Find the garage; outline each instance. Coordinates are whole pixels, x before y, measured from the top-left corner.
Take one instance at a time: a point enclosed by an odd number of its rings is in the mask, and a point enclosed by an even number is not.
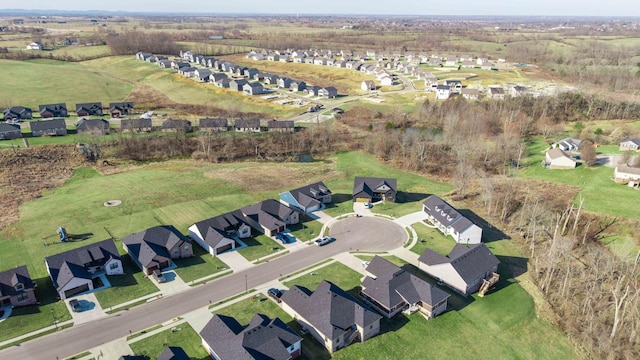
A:
[[[80,293],[89,291],[89,286],[88,284],[84,284],[82,285],[71,289],[64,292],[65,296],[65,298],[68,298],[72,296]]]
[[[228,250],[231,250],[233,248],[233,244],[229,244],[225,245],[216,249],[216,255]]]

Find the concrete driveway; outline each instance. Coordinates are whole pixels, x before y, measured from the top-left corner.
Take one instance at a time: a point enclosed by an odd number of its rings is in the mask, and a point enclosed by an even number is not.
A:
[[[423,211],[418,211],[401,217],[394,220],[394,222],[403,227],[406,227],[418,222],[420,222],[426,219],[427,218],[427,214]]]
[[[66,299],[65,303],[69,311],[72,316],[75,325],[89,322],[101,318],[108,316],[103,310],[100,305],[96,298],[94,293],[86,294],[75,296],[70,299]],[[73,299],[78,300],[83,309],[81,312],[74,312],[68,302]]]

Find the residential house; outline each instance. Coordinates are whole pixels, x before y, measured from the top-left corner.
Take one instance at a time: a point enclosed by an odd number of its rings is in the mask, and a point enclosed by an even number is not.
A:
[[[109,121],[102,119],[81,119],[75,124],[77,133],[107,134],[109,134],[110,130],[110,125]]]
[[[42,118],[66,117],[68,116],[67,107],[65,103],[58,103],[56,104],[51,104],[39,105],[39,112]]]
[[[327,58],[317,57],[313,59],[313,64],[316,65],[327,65]]]
[[[476,60],[477,65],[483,65],[489,63],[489,59],[484,57],[478,57]]]
[[[498,276],[497,272],[499,261],[483,243],[476,244],[468,247],[458,243],[447,256],[441,255],[427,248],[419,257],[419,265],[420,269],[462,295],[467,296],[479,290],[482,285],[490,279],[494,279]]]
[[[220,132],[228,131],[228,118],[204,118],[199,120],[199,131]]]
[[[264,83],[268,85],[277,85],[278,79],[279,81],[279,76],[271,74],[264,74]]]
[[[290,88],[290,87],[292,80],[292,79],[286,77],[282,77],[277,80],[277,87],[280,88]]]
[[[174,60],[173,62],[172,60],[171,67],[174,69],[178,71],[181,69],[185,68],[189,68],[191,67],[189,63],[187,62],[183,62]]]
[[[220,88],[229,88],[230,86],[230,79],[226,77],[222,78],[218,78],[220,79],[214,81],[215,86],[219,87]]]
[[[200,245],[206,251],[212,255],[215,256],[225,251],[234,250],[237,246],[235,238],[241,239],[251,237],[252,233],[251,228],[247,223],[245,215],[239,210],[235,210],[224,214],[195,223],[188,229],[190,238]]]
[[[197,68],[195,67],[189,66],[187,67],[182,67],[178,69],[178,73],[188,78],[195,77],[196,72]]]
[[[171,346],[167,346],[163,351],[157,358],[156,360],[189,360],[191,359],[186,353],[183,348],[179,347]]]
[[[137,119],[121,119],[121,132],[148,132],[152,131],[152,122],[151,118],[141,118]]]
[[[337,97],[338,93],[337,89],[334,87],[326,87],[319,90],[318,91],[318,96],[326,98],[333,98]]]
[[[248,119],[244,119],[240,118],[242,119],[236,119],[234,122],[234,130],[237,132],[259,132],[261,131],[260,126],[260,119],[256,118]]]
[[[357,177],[354,177],[354,184],[352,196],[354,202],[365,202],[369,203],[383,200],[386,201],[395,202],[397,193],[397,179],[391,178],[358,177]]]
[[[94,284],[93,279],[104,275],[120,275],[124,274],[122,262],[113,239],[108,239],[99,242],[87,245],[51,256],[45,258],[45,264],[47,267],[47,271],[61,299],[65,299],[74,295],[85,292],[94,290]]]
[[[436,90],[436,99],[439,100],[447,100],[451,95],[451,87],[447,85],[437,85]]]
[[[241,66],[237,66],[234,70],[234,74],[238,77],[243,76],[244,73],[249,70],[247,67]]]
[[[255,75],[259,73],[259,70],[255,68],[248,68],[243,71],[242,75],[250,79],[253,79]]]
[[[263,94],[265,91],[263,87],[260,83],[256,82],[251,82],[253,83],[248,83],[244,84],[242,88],[243,90],[243,94],[248,95],[256,95]]]
[[[463,98],[467,100],[478,100],[480,96],[480,93],[478,89],[463,88],[460,92]]]
[[[476,225],[447,202],[435,195],[430,195],[423,203],[422,209],[427,215],[426,220],[433,224],[442,234],[452,236],[457,243],[470,244],[476,244],[482,242],[482,228]]]
[[[347,61],[345,60],[336,60],[334,64],[335,67],[344,68],[346,68]]]
[[[577,165],[577,161],[571,157],[568,153],[563,150],[559,148],[554,148],[547,151],[545,155],[544,165],[545,165],[550,169],[574,169]]]
[[[264,78],[265,74],[261,72],[255,73],[252,77],[253,80],[264,82]]]
[[[191,121],[187,120],[175,119],[168,119],[163,121],[161,125],[161,130],[164,132],[192,132],[192,125]]]
[[[170,60],[166,59],[168,60],[163,60],[157,61],[157,63],[158,67],[166,69],[168,69],[172,67],[171,64],[172,63],[171,60]]]
[[[193,256],[193,250],[191,242],[182,235],[172,226],[156,226],[131,235],[127,236],[122,239],[123,248],[143,271],[147,276],[171,266],[171,260],[176,259],[185,258]]]
[[[21,129],[19,125],[15,124],[0,123],[0,140],[7,140],[14,139],[22,137]]]
[[[387,75],[380,78],[380,82],[382,86],[392,86],[393,84],[393,79],[391,76]]]
[[[292,81],[290,85],[290,87],[291,91],[296,92],[303,91],[305,88],[306,90],[306,83],[303,81]]]
[[[148,58],[152,56],[152,53],[146,52],[140,52],[136,53],[136,59],[144,61]]]
[[[5,307],[17,307],[21,306],[34,305],[38,304],[35,294],[36,283],[32,281],[26,265],[23,265],[18,267],[1,272],[0,273],[0,308]]]
[[[484,63],[479,67],[483,70],[492,70],[496,69],[492,63],[487,62],[485,63]]]
[[[267,122],[268,131],[271,132],[294,132],[295,130],[295,125],[293,120],[285,120],[279,121],[274,119]]]
[[[40,51],[43,50],[43,45],[39,42],[33,42],[26,46],[27,51],[28,50],[36,50]]]
[[[305,64],[314,64],[315,58],[316,57],[310,56],[309,56],[305,58],[304,61]]]
[[[460,80],[456,80],[448,79],[444,81],[444,85],[446,85],[451,87],[451,93],[454,94],[459,94],[461,90],[463,87]]]
[[[434,75],[431,73],[426,73],[424,76],[424,80],[425,86],[427,89],[427,90],[431,89],[435,86],[437,86],[437,84],[438,78]]]
[[[435,286],[413,275],[382,257],[376,255],[366,267],[367,276],[362,280],[362,288],[361,295],[365,303],[373,308],[385,317],[390,318],[401,312],[411,314],[417,312],[430,319],[446,311],[449,294]]]
[[[469,60],[461,62],[461,67],[464,68],[474,68],[476,67],[476,63],[472,61]]]
[[[4,113],[4,120],[7,122],[16,122],[29,119],[32,119],[32,109],[21,106],[14,106],[4,110],[3,115]]]
[[[76,113],[78,117],[97,116],[102,116],[103,114],[102,104],[99,102],[92,103],[88,103],[76,104]]]
[[[60,136],[67,135],[66,123],[64,119],[54,119],[50,120],[38,121],[30,122],[29,124],[33,137],[48,136]]]
[[[292,60],[290,56],[285,55],[281,55],[278,61],[284,63],[292,62]]]
[[[229,82],[229,88],[234,91],[243,92],[244,89],[243,88],[245,84],[248,84],[248,81],[245,79],[234,79]]]
[[[489,88],[489,91],[487,95],[488,98],[491,99],[501,100],[505,98],[505,93],[504,88],[500,87],[493,86]]]
[[[332,193],[323,182],[319,182],[311,184],[302,187],[284,192],[279,195],[281,202],[291,208],[297,209],[302,212],[309,213],[321,209],[324,204],[332,203]]]
[[[443,65],[450,67],[457,66],[458,59],[454,56],[447,56],[445,59],[445,64]]]
[[[246,206],[241,209],[242,214],[244,214],[247,222],[252,228],[269,236],[273,236],[286,230],[286,225],[293,225],[299,223],[299,213],[285,205],[273,199],[268,199],[253,205]]]
[[[297,55],[299,56],[293,56],[292,58],[292,62],[297,63],[303,63],[304,61],[304,56]]]
[[[117,103],[110,103],[109,106],[109,111],[112,118],[119,118],[123,116],[127,116],[133,114],[134,103],[132,102],[119,102]]]
[[[215,82],[218,81],[222,79],[228,79],[228,75],[223,73],[212,73],[209,78],[209,81],[213,83],[217,83]]]
[[[631,187],[640,187],[640,168],[636,168],[623,165],[617,165],[614,170],[614,179],[617,183],[621,184],[625,184]]]
[[[303,90],[303,94],[309,96],[318,96],[321,89],[323,89],[318,86],[316,86],[310,85],[312,86],[308,86]]]
[[[526,95],[527,88],[524,86],[520,85],[516,85],[511,87],[510,87],[508,91],[510,97],[520,97]]]
[[[267,359],[276,360],[287,360],[295,358],[301,355],[301,343],[302,339],[297,333],[278,318],[271,319],[264,314],[255,314],[247,326],[242,326],[235,318],[223,315],[214,314],[213,318],[208,322],[199,334],[204,348],[213,359],[220,360],[254,359],[259,360]]]
[[[204,68],[201,68],[194,71],[194,77],[198,78],[201,81],[205,82],[209,82],[209,79],[212,74],[212,71],[208,69]]]
[[[314,292],[302,286],[294,285],[281,296],[283,310],[293,317],[301,325],[303,331],[307,331],[331,353],[349,345],[355,341],[363,342],[379,333],[381,316],[370,310],[365,305],[331,282],[322,280]]]
[[[636,151],[636,152],[640,150],[640,138],[632,138],[630,139],[626,139],[620,142],[619,147],[619,151],[623,152],[628,151]]]
[[[270,61],[279,61],[281,55],[274,53],[267,55],[267,60]]]

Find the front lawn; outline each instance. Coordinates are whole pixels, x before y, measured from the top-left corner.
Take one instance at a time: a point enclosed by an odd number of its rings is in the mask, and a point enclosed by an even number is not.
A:
[[[314,291],[322,280],[327,280],[332,282],[355,297],[360,292],[360,281],[362,275],[349,267],[338,262],[334,262],[334,263],[292,280],[283,283],[284,285],[290,288],[294,285],[302,286]]]
[[[249,238],[243,239],[242,240],[247,246],[237,251],[248,260],[252,261],[268,255],[280,250],[284,249],[280,242],[269,237],[263,234]]]
[[[323,224],[318,221],[312,219],[305,215],[301,215],[299,224],[291,225],[287,226],[290,231],[291,235],[295,236],[298,240],[303,241],[307,241],[313,239],[319,235]]]
[[[429,227],[424,224],[419,222],[412,225],[418,236],[418,241],[410,250],[416,254],[420,255],[428,248],[442,255],[448,255],[456,244],[455,240],[453,238],[444,235],[437,230]]]
[[[111,287],[101,290],[95,292],[95,295],[101,306],[105,311],[114,306],[119,304],[146,296],[159,291],[151,279],[145,278],[143,273],[132,260],[128,254],[121,256],[125,274],[121,275],[106,276],[111,284]]]
[[[399,267],[401,267],[407,264],[407,262],[395,256],[391,255],[380,255],[380,256],[394,264]],[[376,256],[374,255],[357,255],[355,256],[364,261],[370,261]]]
[[[229,268],[223,261],[207,252],[195,243],[193,247],[194,256],[189,258],[175,259],[172,261],[176,264],[177,268],[174,270],[181,279],[186,283],[226,270]]]
[[[191,359],[209,359],[208,355],[201,344],[201,338],[191,326],[187,323],[183,323],[175,326],[176,332],[170,329],[149,337],[129,344],[129,345],[136,355],[145,356],[151,359],[157,359],[167,346],[181,347]]]

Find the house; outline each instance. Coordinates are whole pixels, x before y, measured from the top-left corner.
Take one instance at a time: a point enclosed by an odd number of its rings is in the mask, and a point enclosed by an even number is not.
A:
[[[524,86],[520,85],[516,85],[511,87],[510,87],[508,92],[510,97],[520,97],[526,95],[527,88]]]
[[[148,132],[152,131],[152,122],[151,118],[142,118],[138,119],[121,119],[121,132]]]
[[[430,195],[423,203],[422,209],[427,215],[427,220],[434,225],[442,233],[446,236],[451,235],[457,243],[470,244],[476,244],[481,242],[482,238],[482,229],[460,213],[460,212],[448,203],[436,195]]]
[[[252,79],[255,75],[259,73],[259,70],[255,68],[248,68],[243,71],[242,75],[250,79]]]
[[[209,79],[210,82],[215,83],[220,80],[223,79],[228,79],[228,78],[227,74],[221,73],[212,73]]]
[[[94,286],[93,279],[105,275],[120,275],[124,274],[122,262],[113,239],[109,239],[84,246],[51,256],[45,258],[45,263],[49,275],[61,299],[65,299],[74,295],[85,292],[94,290]]]
[[[639,151],[640,147],[640,138],[634,138],[630,139],[626,139],[620,142],[619,147],[619,151],[623,152],[628,151]]]
[[[3,115],[4,113],[4,120],[7,122],[15,122],[23,120],[32,119],[32,109],[21,106],[14,106],[4,110]]]
[[[554,148],[547,151],[545,155],[545,160],[542,162],[550,169],[574,169],[577,165],[577,161],[574,159],[567,153],[559,148]]]
[[[231,212],[201,221],[190,226],[188,230],[190,238],[200,245],[203,249],[212,255],[215,256],[225,251],[234,250],[237,246],[235,238],[241,239],[250,237],[252,234],[251,227],[247,224],[245,216],[239,209]]]
[[[0,272],[0,308],[12,306],[13,307],[32,305],[38,304],[35,294],[36,283],[32,281],[26,265],[23,265],[12,269]]]
[[[75,124],[77,133],[107,134],[109,134],[110,130],[110,125],[108,121],[103,119],[81,119]]]
[[[476,64],[475,62],[468,60],[466,60],[462,62],[461,65],[462,68],[475,68]]]
[[[321,209],[323,204],[327,204],[332,202],[332,193],[323,182],[318,182],[285,192],[284,192],[279,195],[281,202],[291,208],[297,209],[302,212],[309,213]]]
[[[461,90],[463,87],[460,80],[446,79],[443,84],[449,86],[450,86],[452,95],[453,94],[459,94]]]
[[[248,71],[248,68],[243,66],[237,66],[234,70],[234,74],[239,77],[243,75],[245,71]]]
[[[136,55],[136,59],[144,61],[148,58],[152,56],[152,53],[146,52],[137,52]]]
[[[22,134],[20,125],[16,124],[0,123],[0,140],[9,140],[19,138],[23,137],[22,136]]]
[[[267,58],[268,61],[276,61],[276,62],[280,60],[280,55],[278,54],[273,53],[268,55]]]
[[[248,84],[248,81],[245,79],[234,79],[229,82],[229,88],[234,91],[243,92],[244,89],[243,88],[245,84]]]
[[[303,94],[309,96],[318,96],[321,89],[320,87],[311,85],[312,86],[308,86],[303,90]]]
[[[29,124],[33,137],[46,136],[60,136],[67,135],[66,123],[64,119],[54,119],[50,120],[38,121],[30,122]]]
[[[319,90],[318,91],[318,96],[326,98],[335,98],[338,94],[338,92],[336,88],[334,87],[327,87]]]
[[[431,73],[425,73],[424,78],[425,87],[428,89],[432,88],[435,84],[437,87],[437,84],[438,78],[434,75]]]
[[[456,66],[458,61],[457,57],[453,56],[449,56],[445,58],[445,63],[444,65],[449,67]]]
[[[553,149],[554,148],[559,148],[560,150],[567,151],[578,151],[581,146],[582,142],[583,141],[578,139],[572,138],[566,138],[561,140],[556,143],[552,144]]]
[[[242,88],[243,90],[243,94],[248,95],[256,95],[264,93],[264,89],[262,85],[257,82],[251,82],[253,83],[248,83],[244,84]]]
[[[317,57],[313,59],[313,64],[316,65],[327,65],[327,58]]]
[[[290,88],[290,87],[292,80],[292,79],[286,77],[282,77],[277,80],[277,87],[280,88]]]
[[[179,70],[185,68],[189,68],[191,67],[189,63],[187,62],[174,61],[176,60],[172,61],[171,66],[174,69],[178,71],[181,71]]]
[[[208,322],[199,334],[204,348],[213,359],[222,360],[252,359],[261,360],[265,359],[280,360],[287,360],[295,358],[301,355],[301,344],[302,338],[297,333],[278,318],[271,319],[264,314],[255,314],[247,326],[242,326],[235,318],[223,315],[215,314],[212,319]]]
[[[265,74],[261,72],[255,73],[252,77],[253,80],[260,81],[264,82],[264,78]]]
[[[68,117],[67,107],[65,103],[58,103],[56,104],[51,104],[39,105],[39,111],[42,118],[64,117]]]
[[[219,132],[224,131],[228,131],[228,118],[204,118],[199,120],[199,131]]]
[[[361,295],[365,303],[373,308],[385,317],[390,318],[401,312],[411,314],[417,312],[430,319],[446,311],[449,294],[434,285],[427,282],[388,261],[384,258],[376,255],[366,267],[367,276],[362,280],[362,288]]]
[[[133,113],[134,103],[132,102],[119,102],[117,103],[110,103],[109,106],[109,111],[112,118],[119,118],[119,117],[131,115]]]
[[[467,100],[478,100],[480,95],[479,91],[478,89],[462,88],[460,92],[463,98]]]
[[[197,68],[190,66],[186,66],[188,67],[182,67],[178,69],[178,73],[184,76],[189,78],[191,77],[195,77],[195,75]]]
[[[468,247],[462,244],[456,244],[449,254],[446,256],[441,255],[427,248],[419,257],[419,265],[420,269],[439,281],[441,281],[453,290],[465,296],[467,296],[479,290],[482,285],[489,279],[494,279],[498,276],[497,272],[499,261],[483,243],[479,243]]]
[[[297,285],[293,286],[281,296],[283,310],[293,317],[300,325],[302,329],[307,331],[331,353],[349,345],[355,341],[363,342],[379,333],[381,316],[370,310],[363,304],[331,282],[322,280],[314,292]]]
[[[292,81],[290,85],[290,87],[291,91],[296,92],[302,91],[306,89],[306,83],[303,81]]]
[[[99,102],[93,102],[95,103],[90,103],[76,104],[76,113],[78,117],[97,116],[103,116],[102,108],[102,104]]]
[[[214,81],[215,86],[219,87],[220,88],[229,88],[230,84],[230,79],[226,77],[222,77]]]
[[[39,42],[33,42],[26,46],[26,50],[36,50],[40,51],[43,50],[43,45]]]
[[[189,360],[191,359],[186,353],[183,348],[179,347],[171,346],[167,346],[163,351],[157,358],[156,360]]]
[[[242,118],[234,121],[234,128],[236,132],[260,132],[260,119],[256,118],[248,119],[242,119]]]
[[[160,271],[171,266],[171,259],[187,258],[193,256],[193,250],[190,242],[172,226],[156,226],[128,236],[122,239],[123,248],[146,275],[150,275],[157,271]]]
[[[395,202],[397,191],[397,179],[391,178],[356,177],[354,179],[353,195],[353,202],[374,202],[383,200],[386,201]]]
[[[437,85],[436,90],[436,99],[439,100],[448,100],[451,95],[451,87],[447,85]]]
[[[199,79],[199,80],[204,82],[208,82],[210,77],[212,74],[211,70],[203,68],[199,69],[198,69],[194,72],[194,76]]]
[[[614,179],[617,183],[621,184],[625,184],[631,187],[640,187],[640,168],[636,168],[623,165],[619,165],[615,167],[614,174]]]
[[[166,69],[171,68],[171,60],[159,60],[161,61],[157,61],[157,63],[158,67]]]
[[[187,120],[172,119],[168,119],[163,121],[160,129],[164,132],[192,132],[192,125],[191,121]]]
[[[264,76],[263,80],[266,85],[277,85],[278,79],[279,81],[279,76],[271,74],[264,74]]]
[[[387,76],[383,76],[380,78],[380,82],[382,86],[392,86],[393,84],[393,79],[391,76],[385,75]]]
[[[490,99],[494,99],[501,100],[505,98],[505,92],[503,88],[501,87],[492,86],[491,88],[490,86],[487,96]]]
[[[279,121],[274,119],[267,122],[268,131],[271,132],[293,132],[295,131],[295,127],[294,122],[293,120],[288,121],[288,120]]]
[[[245,216],[245,220],[249,226],[258,231],[263,233],[268,236],[273,236],[286,230],[286,225],[293,225],[299,223],[299,213],[285,205],[273,199],[268,199],[253,205],[246,206],[241,209],[242,214]]]

